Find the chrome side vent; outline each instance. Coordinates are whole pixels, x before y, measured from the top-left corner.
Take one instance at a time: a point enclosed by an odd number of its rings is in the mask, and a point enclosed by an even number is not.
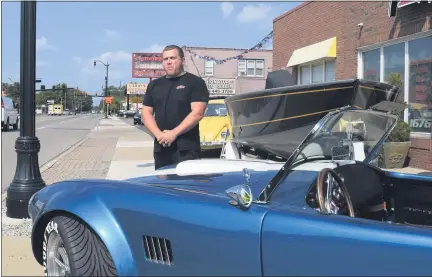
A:
[[[173,264],[173,261],[171,245],[169,240],[155,237],[148,236],[144,236],[144,243],[146,258],[149,261],[160,264],[171,265]]]

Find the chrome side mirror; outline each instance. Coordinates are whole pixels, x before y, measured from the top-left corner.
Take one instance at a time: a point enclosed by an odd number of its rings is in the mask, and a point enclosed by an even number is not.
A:
[[[250,188],[248,185],[244,184],[245,185],[238,185],[230,188],[226,190],[227,195],[231,198],[230,204],[235,206],[239,206],[240,208],[247,209],[251,206],[252,202],[252,193]]]

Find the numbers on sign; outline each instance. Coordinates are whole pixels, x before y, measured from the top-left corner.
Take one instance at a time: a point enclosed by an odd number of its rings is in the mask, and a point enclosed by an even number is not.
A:
[[[410,127],[415,128],[423,128],[427,129],[431,128],[432,124],[432,119],[411,119],[410,122]]]

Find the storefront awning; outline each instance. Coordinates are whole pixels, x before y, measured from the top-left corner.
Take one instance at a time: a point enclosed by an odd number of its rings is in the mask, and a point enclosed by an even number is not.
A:
[[[327,40],[323,41],[295,50],[292,55],[287,65],[287,67],[293,66],[314,61],[325,58],[336,58],[336,36]]]

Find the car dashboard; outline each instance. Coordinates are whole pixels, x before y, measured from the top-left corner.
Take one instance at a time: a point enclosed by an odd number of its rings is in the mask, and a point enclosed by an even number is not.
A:
[[[401,178],[397,174],[387,173],[377,168],[357,161],[355,164],[346,164],[333,169],[342,179],[346,187],[351,199],[355,213],[355,217],[390,222],[428,227],[432,227],[432,183],[429,178]],[[319,206],[317,194],[317,186],[318,178],[316,178],[307,192],[305,200],[308,206],[319,211]],[[343,196],[339,188],[333,191],[332,196],[337,203]],[[341,206],[338,214],[348,215],[348,208]],[[343,204],[344,200],[339,202]]]

